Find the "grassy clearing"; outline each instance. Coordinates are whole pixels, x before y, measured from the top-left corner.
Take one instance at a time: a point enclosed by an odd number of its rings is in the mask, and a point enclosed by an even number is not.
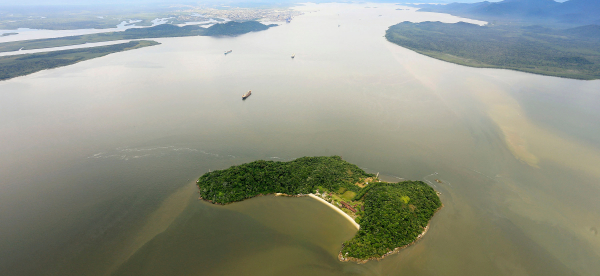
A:
[[[347,201],[351,201],[356,195],[356,193],[351,191],[347,191],[342,194],[342,198]]]

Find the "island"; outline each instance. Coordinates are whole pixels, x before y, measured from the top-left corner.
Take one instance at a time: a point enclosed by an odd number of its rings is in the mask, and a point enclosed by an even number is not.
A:
[[[416,23],[408,22],[403,22],[388,28],[385,36],[387,40],[398,45],[428,56],[445,61],[467,66],[483,68],[500,68],[558,77],[587,80],[600,79],[600,25],[588,25],[565,29],[557,29],[534,25],[530,26],[512,25],[489,25],[483,26],[462,22],[455,23],[427,22]]]
[[[380,181],[376,175],[368,173],[338,156],[329,157],[303,157],[287,162],[260,160],[236,166],[223,170],[217,170],[206,173],[197,180],[200,198],[214,204],[228,204],[263,195],[294,196],[311,196],[316,197],[343,211],[359,225],[359,229],[353,238],[343,243],[338,256],[339,261],[352,261],[358,263],[364,263],[370,260],[379,260],[414,243],[426,233],[431,218],[443,206],[436,191],[422,181],[409,181],[390,183]]]
[[[105,46],[66,50],[29,54],[6,56],[0,57],[0,81],[20,76],[31,74],[42,70],[55,68],[74,64],[83,61],[104,56],[113,53],[136,49],[160,44],[159,42],[141,40]]]
[[[121,40],[142,39],[172,37],[203,36],[211,36],[215,37],[224,36],[235,36],[251,32],[262,31],[278,25],[272,24],[266,25],[256,21],[237,22],[233,21],[225,23],[215,24],[207,28],[195,25],[179,26],[168,24],[163,24],[152,27],[144,28],[134,28],[123,31],[73,36],[54,38],[19,41],[0,43],[0,52],[5,52],[21,50],[27,50],[78,45],[88,43],[103,42]]]

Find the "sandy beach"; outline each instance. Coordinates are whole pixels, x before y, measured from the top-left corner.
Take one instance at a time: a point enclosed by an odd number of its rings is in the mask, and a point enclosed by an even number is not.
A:
[[[358,229],[360,229],[360,225],[357,223],[356,223],[354,219],[337,207],[321,198],[313,194],[309,194],[308,196],[320,201],[326,204],[345,217]]]

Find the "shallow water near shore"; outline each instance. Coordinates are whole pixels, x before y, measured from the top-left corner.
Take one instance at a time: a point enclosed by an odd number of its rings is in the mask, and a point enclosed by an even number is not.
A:
[[[600,109],[600,81],[578,81],[502,70],[469,68],[431,59],[387,42],[383,36],[390,25],[407,20],[456,22],[459,18],[441,14],[419,13],[393,5],[312,4],[298,7],[306,12],[288,24],[233,38],[196,37],[157,39],[161,45],[115,54],[66,67],[44,71],[0,83],[0,275],[332,275],[593,275],[600,270],[600,166]],[[198,200],[193,183],[202,173],[260,159],[282,161],[311,155],[339,155],[369,172],[380,172],[384,181],[399,179],[423,180],[440,192],[444,208],[435,215],[423,240],[381,261],[361,265],[337,261],[340,244],[357,230],[335,211],[314,199],[265,196],[221,207]],[[240,98],[248,89],[254,93],[244,102]]]

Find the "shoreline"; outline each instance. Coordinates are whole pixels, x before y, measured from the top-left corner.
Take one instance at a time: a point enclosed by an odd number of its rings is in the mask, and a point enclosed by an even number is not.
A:
[[[357,229],[358,230],[360,229],[360,225],[350,216],[334,205],[326,201],[322,198],[315,195],[311,193],[312,194],[308,194],[308,196],[322,202],[322,203],[326,204],[342,215],[350,221]]]
[[[341,249],[339,254],[338,255],[338,260],[343,262],[347,262],[351,261],[356,263],[359,264],[364,264],[371,260],[375,260],[379,261],[383,259],[388,256],[398,253],[401,250],[413,245],[423,238],[428,231],[430,226],[430,222],[429,222],[424,229],[422,233],[418,235],[416,239],[410,243],[400,247],[398,247],[386,253],[380,257],[374,257],[366,259],[359,259],[352,257],[343,257],[343,256],[341,252]],[[434,216],[440,210],[444,207],[443,203],[434,213]]]
[[[373,257],[366,259],[360,259],[352,257],[343,257],[341,248],[338,254],[338,260],[344,262],[354,262],[358,264],[364,264],[371,260],[375,260],[380,261],[386,257],[397,253],[401,250],[413,245],[423,238],[428,231],[430,226],[431,218],[430,221],[423,230],[423,232],[417,236],[415,240],[410,243],[400,247],[395,248],[379,257]],[[273,193],[271,194],[260,194],[254,197],[272,195],[276,196],[295,197],[305,197],[307,196],[317,200],[327,205],[332,208],[337,212],[342,215],[349,221],[360,231],[360,225],[350,216],[344,212],[336,206],[319,197],[312,193],[308,194],[302,194],[292,195],[281,193]],[[223,205],[225,204],[216,203],[199,197],[199,199],[213,204],[219,205]],[[443,203],[434,213],[434,215],[444,207]],[[436,194],[441,194],[436,191]],[[247,198],[246,200],[251,198]],[[229,204],[234,202],[230,202]]]
[[[345,217],[358,230],[360,229],[360,225],[350,216],[336,206],[328,202],[322,198],[317,196],[316,195],[311,193],[309,194],[302,194],[292,195],[281,193],[273,193],[269,194],[260,194],[250,198],[247,198],[243,200],[242,201],[256,197],[263,196],[274,195],[274,196],[297,197],[305,197],[307,196],[315,199],[325,204],[326,204],[337,212]],[[227,205],[210,201],[201,197],[197,198],[206,202],[217,205]],[[226,203],[228,204],[235,203],[233,202],[229,202],[231,203]]]

